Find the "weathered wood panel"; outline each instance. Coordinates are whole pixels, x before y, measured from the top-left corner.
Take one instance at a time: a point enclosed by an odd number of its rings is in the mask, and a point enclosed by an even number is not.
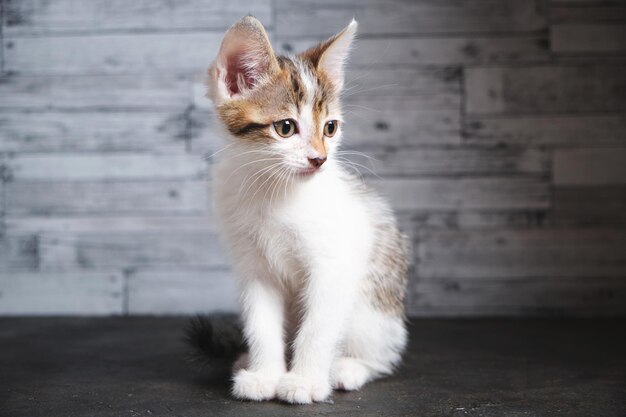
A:
[[[192,314],[218,312],[236,312],[238,308],[237,300],[238,296],[235,278],[229,270],[201,269],[170,269],[164,270],[140,269],[129,274],[129,288],[128,305],[130,314]]]
[[[38,110],[104,111],[115,110],[143,110],[174,111],[181,112],[191,104],[191,78],[182,75],[174,76],[126,76],[122,75],[112,76],[57,76],[23,77],[12,74],[0,75],[0,110],[11,109],[25,110],[30,112]]]
[[[626,274],[626,231],[618,229],[608,230],[565,229],[537,229],[533,230],[430,231],[420,238],[417,252],[418,274],[421,279],[447,279],[470,280],[492,279],[499,281],[506,281],[519,279],[548,277],[552,280],[576,278],[587,278],[591,281],[597,278],[623,278]]]
[[[37,267],[38,263],[38,259],[37,236],[30,234],[10,234],[0,231],[0,270],[25,269],[33,269]]]
[[[626,286],[622,279],[573,279],[563,280],[543,279],[523,280],[512,282],[496,281],[417,281],[414,287],[413,296],[410,302],[410,314],[420,316],[444,315],[451,316],[467,315],[476,316],[492,315],[501,316],[542,316],[549,315],[578,316],[623,315],[626,311],[626,305],[622,302],[626,296]]]
[[[426,179],[399,179],[373,180],[367,181],[389,199],[395,210],[421,210],[440,209],[444,210],[467,209],[521,209],[546,208],[549,204],[549,190],[548,183],[540,179],[528,178],[467,178],[451,179],[430,178]]]
[[[554,188],[553,215],[555,224],[559,226],[584,226],[589,227],[594,226],[607,227],[622,226],[626,224],[626,186],[620,185],[612,186],[590,186],[558,187]]]
[[[216,233],[216,221],[211,212],[203,215],[187,216],[164,216],[156,215],[141,217],[137,215],[131,217],[89,216],[21,217],[6,216],[4,220],[6,232],[12,234],[70,233],[87,234],[96,234],[104,231],[108,233],[135,232],[146,232],[151,233],[158,232],[166,234],[180,232],[201,232]]]
[[[459,94],[461,87],[461,73],[457,67],[443,67],[421,68],[415,69],[398,67],[400,68],[384,68],[364,70],[349,70],[346,74],[346,82],[343,93],[345,98],[379,96],[401,96],[449,94]]]
[[[506,32],[517,31],[534,31],[546,28],[546,11],[538,7],[534,0],[478,0],[468,1],[440,0],[435,2],[426,0],[418,1],[396,0],[343,0],[339,2],[329,2],[321,0],[278,0],[276,6],[276,33],[278,37],[310,35],[331,35],[348,24],[353,17],[359,21],[361,28],[361,34],[401,34]]]
[[[112,2],[108,0],[92,0],[88,1],[58,0],[51,2],[43,0],[5,0],[5,30],[8,35],[42,35],[61,32],[65,33],[72,32],[80,33],[97,31],[130,30],[193,29],[214,29],[225,30],[235,21],[248,14],[252,14],[268,25],[272,26],[271,4],[270,0],[244,0],[212,1],[190,0],[173,2],[165,0],[133,1]]]
[[[563,23],[615,23],[626,22],[626,8],[623,2],[618,0],[613,2],[601,1],[592,2],[586,1],[575,1],[571,2],[557,1],[559,2],[552,1],[550,7],[550,22],[554,24]]]
[[[363,153],[352,153],[349,149],[340,157],[346,157],[358,164],[366,167],[358,167],[363,175],[400,176],[468,176],[522,174],[548,174],[550,166],[549,154],[545,150],[531,149],[507,149],[452,147],[440,148],[391,148],[387,148],[367,150]]]
[[[358,67],[369,68],[382,67],[434,65],[492,64],[496,63],[527,62],[543,62],[549,58],[548,41],[547,37],[539,35],[510,37],[505,36],[493,37],[450,37],[432,38],[418,37],[381,39],[371,38],[359,39],[351,52],[348,65],[353,68]],[[288,54],[299,53],[325,39],[324,38],[306,39],[295,39],[286,38],[277,41],[277,50],[281,53]]]
[[[187,124],[184,113],[180,113],[112,112],[47,112],[25,113],[13,111],[9,112],[0,112],[0,152],[100,151],[137,151],[180,152],[185,150]]]
[[[122,153],[110,154],[106,153],[90,154],[69,153],[64,154],[31,154],[10,156],[5,160],[13,181],[31,180],[38,181],[82,181],[128,179],[136,180],[141,179],[152,179],[203,178],[207,169],[206,163],[200,156],[187,154],[171,155],[163,155],[132,153]]]
[[[468,143],[478,143],[488,145],[505,144],[516,145],[533,145],[537,146],[552,145],[561,147],[578,146],[586,146],[621,145],[626,144],[626,116],[618,114],[594,115],[584,114],[580,115],[540,115],[534,116],[467,118],[464,127],[464,136]]]
[[[0,272],[0,315],[107,315],[123,313],[123,297],[124,283],[122,275],[119,271],[67,271],[63,272]]]
[[[165,73],[186,73],[194,71],[202,71],[208,67],[211,61],[216,56],[223,34],[215,32],[185,32],[174,34],[147,33],[137,34],[119,34],[111,33],[89,36],[19,37],[18,38],[4,37],[4,70],[23,74],[59,74],[136,74]]]
[[[181,265],[192,266],[225,267],[227,260],[215,234],[207,232],[200,233],[196,232],[164,234],[158,233],[121,233],[111,234],[104,230],[99,233],[88,234],[62,233],[43,234],[39,237],[38,246],[40,261],[40,268],[46,270],[82,268],[89,269],[97,269],[109,267],[130,268],[142,266],[151,267]]]
[[[498,211],[462,211],[458,212],[456,227],[462,229],[483,229],[487,228],[496,229],[520,229],[543,228],[551,225],[552,220],[547,209],[539,210],[520,210]]]
[[[11,182],[6,185],[6,212],[10,215],[54,215],[96,213],[107,215],[137,213],[149,214],[182,213],[200,213],[206,211],[208,203],[207,184],[202,180],[165,180],[149,182],[141,181],[105,182]]]
[[[490,114],[513,113],[529,114],[563,112],[612,112],[626,111],[626,66],[578,65],[580,66],[555,66],[504,68],[468,68],[465,73],[466,111],[472,114]]]
[[[598,149],[588,148],[586,149],[577,149],[557,150],[554,155],[553,178],[554,184],[558,186],[577,186],[626,184],[626,149]]]
[[[460,113],[461,101],[459,94],[446,94],[442,95],[411,97],[362,97],[358,99],[352,98],[344,104],[345,129],[343,143],[348,147],[371,146],[402,146],[424,144],[458,144],[461,140],[461,117]]]
[[[396,214],[401,227],[405,227],[405,232],[417,242],[421,233],[428,230],[455,230],[510,229],[529,229],[550,227],[551,219],[547,209],[543,209],[473,210],[469,209],[453,210],[433,210],[403,211]]]
[[[552,26],[550,34],[551,38],[550,42],[552,50],[557,53],[623,53],[626,49],[626,25],[586,24],[563,24]]]

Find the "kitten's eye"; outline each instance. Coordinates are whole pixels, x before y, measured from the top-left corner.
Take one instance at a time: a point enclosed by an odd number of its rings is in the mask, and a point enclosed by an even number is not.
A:
[[[336,120],[331,120],[326,123],[324,127],[324,135],[328,137],[333,137],[336,132],[338,128],[338,121]]]
[[[273,123],[274,127],[276,131],[281,137],[286,138],[291,136],[297,133],[297,129],[295,120],[291,119],[285,119]]]

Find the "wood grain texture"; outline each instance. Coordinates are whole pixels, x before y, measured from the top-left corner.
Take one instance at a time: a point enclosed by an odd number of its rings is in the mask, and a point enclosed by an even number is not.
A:
[[[10,72],[0,76],[0,110],[45,111],[53,110],[74,111],[95,111],[104,112],[112,110],[128,110],[182,111],[191,104],[190,90],[191,86],[191,77],[179,75],[132,76],[128,75],[108,76],[50,76],[22,77]]]
[[[124,2],[112,2],[108,0],[92,0],[88,1],[58,0],[51,2],[43,0],[5,0],[5,31],[9,36],[24,35],[47,35],[57,33],[74,33],[78,34],[97,31],[194,29],[214,29],[225,30],[235,21],[245,15],[252,14],[268,25],[272,25],[270,0],[243,0],[213,1],[189,0],[172,2],[165,0],[159,0]]]
[[[44,270],[73,269],[77,268],[96,269],[112,267],[121,268],[131,268],[143,266],[156,267],[179,266],[226,267],[226,259],[214,233],[207,232],[141,233],[113,233],[103,230],[98,233],[89,234],[63,233],[43,233],[38,240],[38,247],[40,259],[40,268]]]
[[[228,258],[219,244],[211,191],[211,156],[226,145],[205,88],[206,68],[214,57],[226,28],[246,14],[256,15],[265,25],[278,53],[294,54],[336,33],[354,17],[359,21],[359,34],[348,61],[343,113],[345,157],[356,164],[366,181],[391,201],[401,228],[412,242],[408,304],[411,315],[608,315],[625,313],[626,237],[626,70],[625,47],[626,7],[622,1],[570,0],[250,0],[212,1],[2,0],[0,31],[0,303],[12,297],[4,314],[183,314],[236,308]],[[2,288],[11,279],[11,293]],[[46,300],[38,288],[52,294]]]
[[[183,152],[186,144],[187,124],[184,112],[180,111],[162,112],[127,112],[113,111],[101,112],[95,111],[81,112],[71,111],[21,112],[17,110],[0,111],[0,152],[47,152],[90,151],[98,152],[121,151]],[[116,105],[115,100],[109,104]]]
[[[515,68],[509,67],[468,68],[465,73],[465,90],[467,95],[465,110],[471,114],[529,114],[567,112],[626,112],[626,85],[626,66],[578,65],[580,66],[548,66]]]
[[[417,251],[419,276],[423,279],[432,280],[478,280],[491,279],[504,282],[521,279],[550,277],[551,281],[562,279],[581,278],[593,279],[602,278],[622,278],[626,272],[626,234],[624,230],[552,229],[534,229],[536,230],[429,231],[420,238]]]
[[[599,24],[561,24],[559,25],[553,25],[551,31],[551,41],[552,49],[557,53],[622,53],[626,51],[626,24],[613,25]]]
[[[569,227],[581,226],[588,227],[608,227],[623,226],[626,222],[626,186],[620,185],[609,185],[607,186],[581,186],[555,187],[554,192],[553,214],[555,225]]]
[[[626,142],[626,116],[622,114],[607,114],[536,115],[530,116],[480,117],[467,117],[464,124],[464,137],[468,143],[491,145],[575,147],[584,146],[623,146]]]
[[[114,215],[136,213],[151,214],[179,213],[196,214],[205,212],[208,206],[207,185],[205,180],[165,180],[161,181],[73,182],[11,182],[6,185],[6,215],[57,215],[95,213],[102,215]]]
[[[128,305],[130,314],[193,314],[223,312],[238,312],[238,294],[235,278],[231,271],[216,269],[172,269],[163,270],[141,269],[133,271],[129,276],[129,296]]]
[[[52,75],[83,74],[121,74],[188,73],[194,71],[201,71],[208,67],[211,57],[216,56],[222,37],[222,33],[214,32],[186,32],[175,34],[148,33],[134,34],[123,34],[111,33],[89,36],[21,37],[4,37],[4,67],[6,71],[29,75],[38,74]]]
[[[544,208],[549,206],[549,188],[547,182],[541,179],[511,178],[476,178],[444,179],[440,178],[418,179],[375,179],[368,182],[390,200],[395,210],[404,211],[438,209],[448,210],[463,209],[501,209]]]
[[[542,279],[518,281],[512,283],[496,281],[478,281],[462,282],[450,281],[444,282],[422,281],[415,284],[413,298],[410,303],[410,314],[417,316],[430,316],[434,315],[447,316],[570,316],[606,316],[623,315],[626,311],[623,300],[626,295],[626,287],[621,279],[589,279],[560,280]]]
[[[86,315],[110,315],[123,313],[124,285],[123,277],[120,271],[111,270],[105,271],[22,272],[0,272],[0,314],[5,315],[74,315],[78,313]]]
[[[96,234],[105,231],[109,233],[138,232],[163,233],[163,234],[181,232],[201,232],[216,233],[216,222],[211,209],[209,212],[201,215],[152,215],[144,216],[136,215],[128,217],[120,216],[91,216],[87,215],[79,216],[22,216],[18,217],[8,216],[4,219],[5,229],[8,234],[22,234],[63,233]]]
[[[354,16],[361,25],[361,34],[389,34],[474,33],[524,31],[532,31],[544,29],[547,23],[546,14],[533,0],[506,0],[500,1],[484,0],[464,1],[442,0],[435,2],[424,0],[417,1],[397,0],[386,1],[382,0],[343,0],[331,3],[320,0],[277,0],[276,33],[278,37],[310,35],[331,35],[347,25]]]
[[[506,36],[490,37],[481,36],[455,37],[426,37],[420,36],[396,38],[371,38],[359,39],[351,52],[349,63],[350,67],[374,68],[385,67],[440,65],[444,66],[459,65],[467,65],[521,62],[542,62],[549,59],[548,38],[540,35],[528,35],[511,37]],[[298,39],[294,40],[287,38],[277,40],[278,52],[285,54],[299,53],[323,40],[323,37],[308,39]]]
[[[53,155],[31,154],[7,157],[6,163],[13,181],[84,181],[126,179],[135,180],[145,179],[150,180],[192,178],[200,179],[204,177],[207,169],[205,161],[199,156],[186,154],[172,155],[160,155],[136,153],[117,153],[113,154],[101,153],[92,154],[78,153],[66,153]]]
[[[0,270],[6,270],[35,269],[38,265],[37,236],[31,234],[15,233],[10,233],[0,232]]]
[[[553,181],[556,186],[577,186],[626,184],[626,149],[599,149],[590,148],[586,149],[570,149],[557,151],[554,156]]]
[[[370,169],[361,168],[361,173],[367,176],[375,174],[383,176],[447,176],[456,177],[517,175],[534,175],[547,174],[550,169],[550,163],[549,154],[543,150],[478,148],[458,147],[430,148],[415,148],[407,149],[391,148],[388,144],[386,148],[374,150],[367,150],[365,156],[360,153],[346,155],[353,161]]]

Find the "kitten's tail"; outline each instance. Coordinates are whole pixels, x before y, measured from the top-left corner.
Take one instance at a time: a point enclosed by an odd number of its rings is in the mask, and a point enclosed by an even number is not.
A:
[[[237,356],[246,351],[241,327],[235,317],[231,315],[218,315],[208,316],[197,316],[190,319],[185,331],[185,339],[190,349],[187,358],[190,362],[207,366],[212,364],[216,360],[229,360],[234,361]]]

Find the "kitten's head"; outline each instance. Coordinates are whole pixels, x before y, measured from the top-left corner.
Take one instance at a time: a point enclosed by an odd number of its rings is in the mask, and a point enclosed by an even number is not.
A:
[[[226,33],[217,57],[209,69],[209,96],[214,102],[219,117],[237,145],[252,154],[267,161],[266,165],[276,164],[277,170],[302,176],[307,176],[318,171],[327,159],[332,157],[340,139],[342,119],[339,97],[344,81],[344,64],[358,24],[353,20],[343,31],[324,42],[296,56],[277,56],[274,52],[262,24],[255,18],[248,16],[235,23]]]

